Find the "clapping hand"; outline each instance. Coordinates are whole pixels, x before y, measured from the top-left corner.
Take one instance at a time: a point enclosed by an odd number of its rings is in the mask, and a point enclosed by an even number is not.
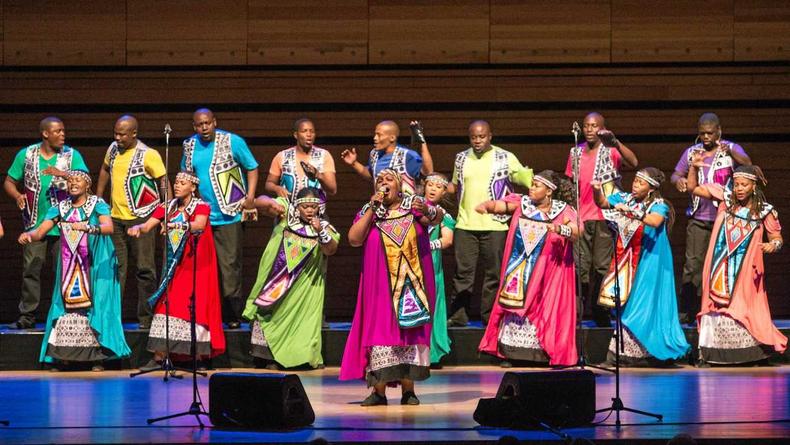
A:
[[[357,162],[357,156],[356,149],[352,147],[353,148],[347,149],[342,151],[340,155],[342,159],[346,164],[351,166],[352,165],[356,162]]]

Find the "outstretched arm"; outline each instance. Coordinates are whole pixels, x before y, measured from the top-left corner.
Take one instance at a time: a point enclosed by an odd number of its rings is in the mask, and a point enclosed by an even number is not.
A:
[[[343,151],[340,156],[343,161],[348,165],[360,176],[364,179],[368,181],[372,181],[372,176],[366,167],[357,160],[357,154],[355,148],[351,148]]]
[[[476,212],[483,214],[495,214],[499,215],[506,214],[513,214],[517,208],[517,204],[514,202],[509,202],[501,200],[490,200],[479,204],[475,209]]]
[[[697,196],[707,199],[712,199],[712,195],[707,188],[699,186],[697,178],[698,174],[698,169],[702,164],[702,154],[695,154],[692,161],[689,166],[689,169],[686,180],[686,184],[688,192]]]
[[[278,217],[284,215],[285,211],[285,208],[275,200],[265,195],[261,195],[254,200],[254,207],[261,211],[265,216],[272,217]]]
[[[149,232],[160,224],[161,220],[151,217],[143,223],[135,225],[127,229],[127,234],[132,237],[139,238],[140,234],[145,234]]]

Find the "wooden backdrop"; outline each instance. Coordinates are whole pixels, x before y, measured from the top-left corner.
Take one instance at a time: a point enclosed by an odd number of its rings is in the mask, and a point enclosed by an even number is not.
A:
[[[48,115],[59,115],[66,123],[68,143],[81,151],[95,175],[112,134],[112,124],[121,113],[134,113],[141,120],[140,139],[163,151],[162,127],[169,122],[174,130],[170,172],[174,174],[180,155],[179,141],[191,134],[191,113],[200,105],[214,108],[221,127],[246,137],[262,168],[260,191],[273,154],[292,144],[291,123],[306,115],[317,122],[318,144],[331,150],[338,166],[339,193],[329,204],[330,219],[345,235],[354,213],[368,197],[370,191],[337,156],[342,149],[356,145],[364,158],[370,146],[375,123],[392,118],[405,127],[410,119],[422,119],[438,171],[450,172],[454,155],[466,146],[466,125],[474,118],[491,120],[496,143],[516,153],[522,162],[536,169],[563,169],[571,141],[570,124],[592,110],[603,112],[611,129],[636,152],[642,166],[653,165],[670,174],[682,150],[694,141],[698,114],[711,110],[721,115],[725,137],[741,143],[769,177],[768,197],[784,216],[790,208],[790,160],[783,154],[790,132],[790,4],[768,1],[661,2],[627,1],[580,1],[572,2],[364,0],[296,1],[0,1],[0,168],[4,174],[18,149],[37,140],[37,121]],[[7,236],[0,241],[0,255],[7,259],[0,273],[0,322],[15,318],[21,278],[20,215],[9,198],[1,197],[0,209]],[[331,262],[326,311],[332,320],[349,318],[354,307],[360,254],[345,242]],[[790,257],[788,250],[768,258],[767,286],[774,315],[790,316],[790,279],[786,273]],[[245,292],[251,284],[271,226],[270,220],[247,225],[244,268]],[[681,266],[686,220],[681,216],[672,234],[677,270]],[[134,315],[135,286],[130,279],[123,313],[129,320]],[[681,215],[687,200],[667,185],[664,190]],[[451,251],[445,257],[445,271],[450,277],[455,267]],[[40,318],[45,314],[52,283],[47,282]],[[627,185],[634,172],[626,172]]]

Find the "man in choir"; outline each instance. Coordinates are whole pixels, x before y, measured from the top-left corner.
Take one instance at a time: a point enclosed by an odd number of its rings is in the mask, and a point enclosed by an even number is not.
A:
[[[731,181],[733,171],[740,165],[751,165],[751,160],[741,146],[736,143],[723,139],[719,118],[715,113],[705,113],[700,116],[698,123],[698,142],[684,150],[675,168],[671,181],[681,193],[687,193],[687,176],[693,156],[698,153],[702,154],[704,166],[696,172],[698,184],[717,184],[724,186]],[[688,219],[686,230],[685,258],[680,296],[680,314],[682,322],[692,323],[700,309],[702,269],[713,226],[717,213],[717,205],[714,201],[695,195],[690,195],[691,199],[686,212]]]
[[[533,170],[523,166],[513,153],[491,144],[492,132],[488,121],[478,120],[471,123],[469,127],[470,148],[457,154],[449,192],[456,192],[459,205],[454,241],[457,265],[453,281],[455,296],[448,310],[449,326],[465,326],[469,320],[468,311],[474,288],[478,260],[483,260],[484,278],[481,297],[481,314],[483,325],[487,324],[499,283],[500,268],[511,215],[481,214],[475,211],[476,206],[482,202],[492,200],[501,200],[514,191],[514,183],[528,188],[532,183]]]
[[[183,141],[183,156],[180,169],[194,172],[199,180],[199,195],[211,206],[210,221],[215,241],[220,278],[221,293],[223,298],[223,317],[230,329],[240,328],[241,316],[245,301],[241,292],[242,250],[243,235],[241,222],[243,209],[254,209],[254,201],[258,178],[258,164],[244,139],[237,135],[217,128],[217,121],[212,111],[206,108],[199,108],[193,115],[193,127],[196,133]]]
[[[619,189],[621,165],[636,167],[638,162],[636,155],[611,132],[606,128],[604,117],[596,111],[587,115],[583,122],[583,134],[586,141],[570,150],[565,173],[569,178],[578,178],[579,185],[578,210],[581,222],[580,238],[575,246],[578,250],[579,274],[582,284],[582,292],[588,305],[592,305],[592,315],[597,326],[610,327],[610,318],[608,310],[597,304],[602,279],[608,271],[613,254],[613,240],[611,232],[606,222],[607,217],[617,218],[608,211],[604,212],[596,205],[591,182],[595,181],[601,184],[603,196],[608,196]],[[577,316],[581,317],[584,311],[581,296],[577,304]]]
[[[63,122],[58,117],[47,117],[40,121],[39,128],[41,141],[21,149],[16,155],[4,183],[4,190],[11,197],[22,212],[24,230],[29,231],[36,230],[43,220],[49,208],[68,198],[67,185],[67,171],[74,169],[88,171],[80,152],[64,144],[66,134]],[[42,238],[24,245],[22,254],[23,276],[18,320],[11,325],[18,329],[29,329],[35,326],[36,311],[40,302],[41,270],[46,260],[48,251],[56,252],[60,233],[57,226],[53,226]],[[21,182],[22,191],[18,190]]]
[[[118,260],[118,275],[122,296],[125,288],[130,255],[136,269],[137,293],[137,316],[140,329],[150,329],[152,315],[147,300],[156,290],[158,285],[155,258],[156,233],[153,231],[137,237],[127,236],[127,230],[135,225],[143,223],[164,199],[168,189],[165,166],[159,153],[145,144],[137,138],[138,124],[136,118],[130,115],[124,115],[117,120],[114,127],[114,141],[107,149],[100,171],[96,191],[97,196],[102,197],[109,182],[110,191],[111,216],[113,220],[112,240]]]

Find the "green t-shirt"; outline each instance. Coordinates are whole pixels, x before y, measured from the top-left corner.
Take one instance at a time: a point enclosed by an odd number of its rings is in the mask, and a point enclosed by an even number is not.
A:
[[[477,213],[474,208],[481,203],[491,199],[489,194],[495,150],[505,151],[499,147],[494,146],[479,158],[470,147],[463,169],[463,194],[460,198],[456,228],[475,231],[507,231],[510,225],[493,220],[490,215]],[[509,176],[511,182],[526,187],[530,187],[533,175],[532,169],[522,166],[514,154],[507,152]],[[454,170],[452,178],[452,184],[458,184],[458,171]]]
[[[40,178],[41,184],[41,192],[38,197],[37,208],[38,209],[36,221],[32,229],[36,229],[45,218],[47,212],[51,206],[46,192],[50,187],[52,179],[51,175],[41,174]],[[24,187],[23,181],[25,168],[25,161],[27,148],[23,148],[17,153],[12,164],[7,173],[9,177]],[[70,169],[89,171],[80,153],[72,148],[72,156]],[[39,171],[42,172],[49,167],[56,167],[57,155],[53,155],[50,159],[46,159],[39,153]],[[60,234],[56,225],[47,235],[56,236]]]

